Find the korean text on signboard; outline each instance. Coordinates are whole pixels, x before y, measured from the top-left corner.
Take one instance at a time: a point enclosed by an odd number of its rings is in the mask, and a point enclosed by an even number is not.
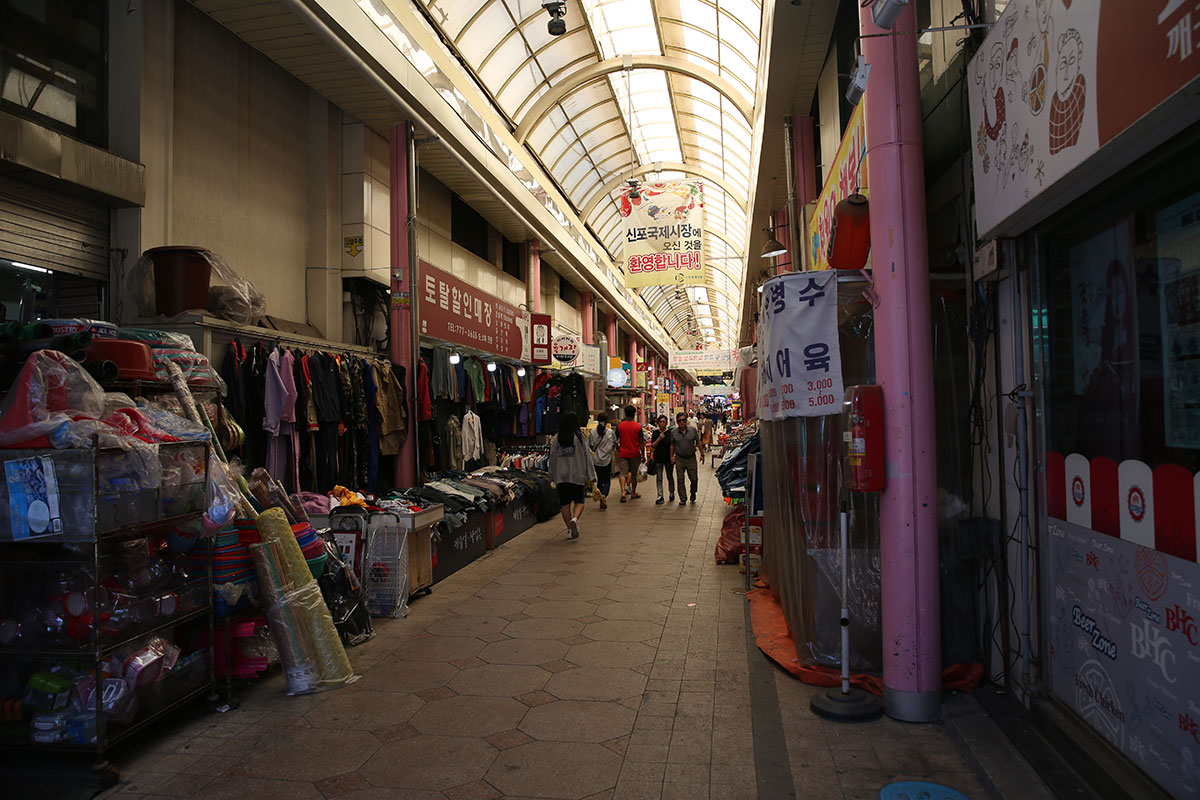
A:
[[[531,334],[531,345],[530,362],[535,365],[546,365],[551,363],[551,318],[550,314],[534,313],[529,315]]]
[[[627,187],[621,192],[620,209],[625,237],[623,252],[626,262],[625,284],[630,288],[654,285],[704,285],[705,279],[703,232],[704,219],[702,184],[695,182],[669,182]]]
[[[524,315],[517,308],[423,261],[421,261],[420,322],[422,335],[473,348],[504,357],[520,359],[522,355]]]
[[[831,270],[814,273],[791,273],[774,278],[766,283],[763,290],[759,333],[758,416],[765,420],[775,421],[796,416],[821,416],[839,413],[844,392],[837,327],[837,297],[836,276]]]
[[[717,350],[682,350],[672,351],[669,355],[669,370],[690,369],[698,372],[709,371],[719,374],[732,369],[735,351],[727,349]]]
[[[860,100],[851,117],[824,186],[816,202],[816,206],[808,226],[808,246],[812,269],[820,270],[829,269],[827,255],[833,222],[833,214],[836,204],[856,191],[869,197],[867,171],[865,132],[865,103]]]

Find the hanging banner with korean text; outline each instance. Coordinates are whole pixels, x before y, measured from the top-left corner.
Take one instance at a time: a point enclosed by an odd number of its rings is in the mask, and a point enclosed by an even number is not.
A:
[[[735,359],[735,351],[730,349],[719,349],[715,350],[680,350],[672,351],[669,355],[669,370],[694,370],[701,374],[707,371],[720,374],[731,369]]]
[[[625,285],[630,288],[658,285],[688,286],[706,284],[703,235],[704,217],[702,184],[698,182],[645,183],[623,189],[619,201],[624,233]]]
[[[827,270],[820,272],[789,273],[769,280],[763,287],[759,325],[758,416],[763,420],[776,421],[797,416],[822,416],[840,413],[844,393],[837,325],[837,296],[836,273]]]
[[[521,310],[433,266],[427,262],[421,261],[419,305],[421,335],[515,360],[521,359],[527,346],[528,326]]]

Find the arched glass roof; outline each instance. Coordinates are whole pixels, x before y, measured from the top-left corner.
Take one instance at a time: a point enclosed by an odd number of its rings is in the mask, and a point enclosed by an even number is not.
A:
[[[622,262],[622,235],[617,203],[621,179],[633,175],[646,180],[693,178],[702,173],[721,179],[705,183],[708,281],[704,288],[649,287],[637,290],[663,325],[681,344],[736,347],[746,268],[747,207],[751,190],[752,121],[745,115],[761,101],[756,95],[761,9],[756,0],[566,0],[566,34],[554,37],[547,32],[548,15],[539,0],[415,0],[451,50],[469,70],[577,210],[617,264]],[[655,164],[672,166],[655,172]]]

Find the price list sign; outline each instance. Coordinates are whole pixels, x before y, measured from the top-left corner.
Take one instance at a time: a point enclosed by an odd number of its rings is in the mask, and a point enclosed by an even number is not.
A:
[[[427,336],[516,360],[522,357],[524,343],[522,330],[527,323],[519,309],[423,261],[421,265],[420,318],[421,335]]]
[[[822,416],[840,413],[844,392],[837,324],[837,296],[836,273],[832,271],[787,273],[765,283],[762,293],[759,336],[758,415],[763,420],[776,421],[797,416]]]

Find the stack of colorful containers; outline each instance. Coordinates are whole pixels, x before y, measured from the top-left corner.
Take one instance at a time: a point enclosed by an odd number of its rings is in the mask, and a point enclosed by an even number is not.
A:
[[[319,578],[325,570],[326,562],[325,542],[312,527],[309,523],[303,522],[292,526],[297,542],[314,578]]]

